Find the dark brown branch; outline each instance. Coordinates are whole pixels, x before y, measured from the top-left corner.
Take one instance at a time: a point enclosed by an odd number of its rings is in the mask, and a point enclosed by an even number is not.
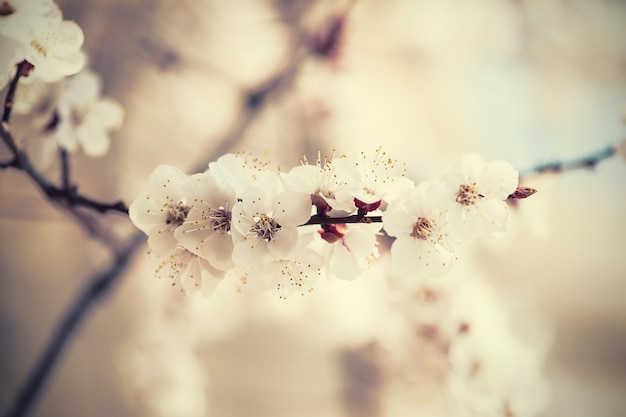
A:
[[[371,216],[369,217],[361,215],[354,215],[343,217],[330,217],[317,215],[313,215],[307,222],[301,226],[312,225],[319,225],[342,224],[349,224],[362,223],[366,224],[373,223],[382,223],[382,216]]]
[[[14,157],[12,157],[12,158],[6,161],[0,161],[0,169],[13,168],[18,168],[18,163],[16,158]]]
[[[73,194],[76,189],[72,190],[71,179],[70,171],[69,158],[68,154],[66,150],[59,148],[59,158],[61,173],[61,181],[62,189],[68,192]]]
[[[15,77],[11,80],[4,103],[4,106],[2,120],[3,123],[8,123],[10,119],[11,114],[14,102],[15,94],[19,81],[22,75],[26,72],[28,67],[32,67],[33,66],[24,60],[18,64]],[[10,149],[13,151],[15,149]]]
[[[22,150],[18,149],[7,125],[4,123],[0,129],[0,135],[14,155],[14,161],[9,166],[24,171],[35,183],[42,192],[51,200],[67,208],[75,206],[80,206],[94,210],[100,213],[105,213],[109,211],[118,212],[128,214],[128,209],[124,202],[120,201],[110,203],[108,202],[102,202],[89,197],[78,194],[75,187],[59,187],[49,181],[32,166],[28,157]],[[67,181],[69,182],[69,176]]]

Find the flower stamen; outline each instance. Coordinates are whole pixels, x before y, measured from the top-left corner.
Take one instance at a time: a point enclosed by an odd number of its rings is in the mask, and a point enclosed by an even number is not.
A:
[[[422,217],[418,217],[417,222],[414,224],[412,232],[410,234],[411,237],[416,238],[422,240],[428,240],[432,236],[434,227],[436,225],[432,221],[427,218]]]
[[[166,219],[166,225],[173,225],[177,227],[183,224],[190,210],[190,206],[185,205],[181,200],[175,205],[169,205],[167,214]]]
[[[463,184],[459,186],[459,191],[456,198],[456,202],[460,204],[466,206],[473,205],[480,199],[484,198],[484,195],[480,194],[477,189],[475,182],[471,184]]]
[[[271,218],[264,213],[262,213],[259,218],[255,223],[250,230],[251,233],[255,233],[258,237],[269,242],[273,239],[274,235],[281,227],[274,218]]]

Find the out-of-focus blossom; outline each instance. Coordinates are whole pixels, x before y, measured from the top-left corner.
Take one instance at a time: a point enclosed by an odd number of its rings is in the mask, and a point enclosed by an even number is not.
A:
[[[451,266],[455,258],[452,250],[453,240],[450,235],[447,212],[437,200],[436,194],[431,193],[432,183],[428,182],[423,182],[407,194],[390,205],[383,215],[383,220],[386,232],[391,236],[397,237],[391,247],[392,263],[392,269],[395,275],[406,276],[410,272],[433,277],[439,277],[445,274]]]
[[[443,176],[443,191],[451,202],[449,206],[449,214],[450,228],[455,235],[463,240],[470,240],[480,236],[497,236],[507,231],[509,227],[510,215],[508,207],[504,201],[512,193],[516,190],[519,178],[517,171],[506,161],[496,161],[486,162],[482,156],[476,153],[471,153],[463,156],[453,168]]]
[[[623,159],[622,160],[626,161],[626,140],[624,140],[618,144],[616,151],[618,155],[619,156]]]
[[[210,294],[221,280],[224,274],[211,267],[208,262],[195,254],[182,247],[178,246],[169,252],[162,254],[151,252],[151,260],[155,268],[155,275],[159,278],[166,278],[170,280],[172,286],[180,285],[182,291],[188,295],[192,294],[200,290],[206,295]]]
[[[47,82],[56,82],[66,76],[75,74],[81,70],[85,63],[85,56],[81,50],[84,40],[82,29],[73,21],[63,20],[62,12],[56,3],[51,0],[8,0],[0,3],[0,36],[3,46],[0,50],[0,63],[2,67],[3,75],[0,79],[3,83],[0,87],[4,86],[13,73],[15,65],[23,60],[27,61],[35,67],[31,76]]]
[[[84,70],[71,79],[61,93],[57,103],[57,113],[58,121],[53,133],[59,146],[71,152],[76,152],[79,147],[89,156],[98,157],[102,156],[108,151],[110,144],[110,132],[120,128],[124,117],[124,110],[117,101],[101,97],[101,78],[92,71]]]

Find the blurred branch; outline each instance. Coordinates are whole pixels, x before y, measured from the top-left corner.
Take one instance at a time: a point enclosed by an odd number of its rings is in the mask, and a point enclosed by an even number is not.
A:
[[[214,160],[233,149],[234,145],[242,140],[248,130],[271,101],[279,99],[286,91],[288,91],[297,77],[303,62],[306,56],[298,56],[296,52],[291,60],[286,67],[263,85],[255,90],[246,91],[243,102],[245,107],[239,112],[239,117],[231,129],[223,138],[218,141],[216,146],[213,148],[211,157],[203,161],[190,172],[201,172],[205,170],[209,162]]]
[[[617,149],[617,145],[612,145],[610,146],[582,157],[574,159],[562,161],[553,161],[538,165],[532,168],[526,170],[520,171],[520,178],[526,178],[547,173],[559,173],[581,169],[593,169],[601,162],[610,158],[616,154]]]
[[[128,209],[123,200],[111,203],[103,202],[78,194],[77,187],[69,187],[69,168],[67,164],[67,155],[61,157],[62,173],[64,183],[62,187],[58,187],[45,178],[31,163],[26,153],[18,147],[11,133],[9,123],[16,89],[20,78],[23,74],[25,66],[30,64],[23,60],[18,66],[17,73],[11,82],[5,99],[2,123],[0,130],[0,136],[13,155],[13,159],[2,164],[2,168],[10,167],[24,171],[35,183],[44,194],[51,200],[71,211],[73,206],[81,206],[103,213],[114,211],[128,215]]]
[[[98,301],[105,297],[113,288],[119,277],[126,268],[136,250],[145,239],[143,233],[136,233],[122,249],[117,252],[111,265],[107,271],[96,275],[89,280],[72,305],[63,317],[26,380],[16,396],[15,400],[4,417],[18,417],[26,415],[37,399],[55,366],[58,362],[71,339]]]

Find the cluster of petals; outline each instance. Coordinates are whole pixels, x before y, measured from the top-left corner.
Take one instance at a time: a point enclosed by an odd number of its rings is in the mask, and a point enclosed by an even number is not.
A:
[[[94,157],[100,157],[107,153],[110,145],[110,133],[120,128],[124,117],[124,110],[118,102],[112,99],[102,96],[102,82],[100,76],[90,70],[85,69],[70,79],[60,95],[56,104],[56,112],[54,116],[56,124],[51,130],[58,146],[70,152],[76,152],[80,147],[85,154]]]
[[[56,82],[67,76],[75,74],[81,70],[85,63],[85,56],[81,50],[84,40],[82,29],[73,21],[63,20],[62,12],[56,3],[52,0],[5,0],[0,2],[0,72],[0,88],[4,87],[15,72],[16,64],[25,60],[34,66],[31,76],[47,82]]]
[[[506,201],[518,186],[518,172],[507,162],[499,160],[487,162],[480,154],[470,153],[464,156],[438,179],[421,183],[388,206],[383,216],[385,231],[396,238],[391,248],[393,273],[400,275],[407,271],[419,271],[423,276],[440,277],[447,274],[455,259],[455,247],[478,237],[497,237],[509,231],[510,213]]]
[[[517,173],[508,163],[501,161],[487,162],[477,154],[468,154],[439,179],[416,185],[404,177],[404,168],[379,148],[370,159],[365,153],[353,161],[343,155],[323,159],[319,155],[315,164],[310,164],[303,158],[301,165],[281,174],[264,159],[243,153],[224,155],[199,174],[186,175],[177,168],[165,165],[157,167],[150,177],[148,194],[130,204],[130,218],[147,235],[151,254],[160,276],[166,275],[188,293],[204,284],[205,275],[214,279],[212,285],[225,277],[233,277],[242,288],[269,289],[283,298],[294,292],[309,292],[323,271],[330,277],[348,280],[357,278],[378,255],[377,238],[382,231],[395,238],[391,249],[393,274],[400,275],[444,276],[456,258],[455,247],[478,236],[496,236],[506,231],[510,219],[505,199],[517,188]]]

